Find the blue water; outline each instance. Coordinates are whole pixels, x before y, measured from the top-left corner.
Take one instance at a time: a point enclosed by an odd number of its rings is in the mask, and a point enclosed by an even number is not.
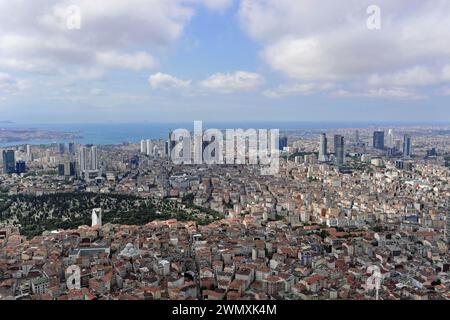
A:
[[[83,144],[96,144],[100,145],[119,144],[126,142],[137,142],[143,139],[166,139],[169,131],[180,128],[184,128],[189,130],[193,130],[193,122],[187,123],[101,123],[97,124],[93,123],[83,124],[18,124],[14,123],[10,124],[0,124],[0,128],[9,128],[28,129],[33,128],[54,131],[77,132],[82,138],[54,140],[35,140],[0,143],[0,147],[29,144],[43,144],[67,142],[71,141]],[[244,129],[252,128],[259,129],[274,129],[287,130],[298,129],[313,130],[326,129],[349,128],[364,128],[378,126],[392,126],[407,125],[404,123],[374,123],[314,122],[246,122],[222,123],[204,122],[202,128],[233,129],[241,128]],[[408,123],[408,125],[420,125],[418,124]]]

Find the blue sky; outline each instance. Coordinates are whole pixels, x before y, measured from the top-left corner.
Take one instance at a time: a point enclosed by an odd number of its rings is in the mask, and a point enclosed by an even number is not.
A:
[[[38,0],[30,2],[0,0],[0,119],[21,122],[94,122],[108,121],[123,122],[147,121],[164,122],[201,120],[208,121],[424,121],[450,121],[450,47],[446,42],[450,34],[450,2],[442,0],[421,1],[417,0],[377,1],[377,11],[367,11],[374,1],[250,0],[95,0]],[[68,22],[76,21],[79,13],[80,28],[68,28]]]

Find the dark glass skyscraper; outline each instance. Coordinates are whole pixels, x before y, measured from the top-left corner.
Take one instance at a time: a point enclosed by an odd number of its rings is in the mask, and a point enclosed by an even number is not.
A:
[[[4,150],[2,154],[3,162],[3,173],[10,174],[15,172],[15,154],[14,150]]]
[[[345,160],[345,148],[344,137],[340,135],[334,135],[334,143],[335,157],[335,161],[337,165],[343,165]]]
[[[26,172],[26,165],[25,161],[24,161],[21,160],[16,162],[16,168],[15,170],[17,174],[24,173]]]
[[[375,131],[373,134],[373,147],[376,149],[383,150],[384,148],[384,131]]]
[[[288,146],[288,137],[286,136],[284,136],[279,138],[279,150],[282,150],[285,149],[283,148]]]
[[[404,135],[403,148],[403,157],[406,158],[411,158],[412,151],[411,148],[411,136],[409,135]]]

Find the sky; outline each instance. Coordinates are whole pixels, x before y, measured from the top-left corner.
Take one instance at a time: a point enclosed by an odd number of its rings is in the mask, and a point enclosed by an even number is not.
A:
[[[450,1],[444,0],[320,0],[56,0],[0,0],[0,120],[27,123],[110,122],[240,121],[329,121],[450,122]]]

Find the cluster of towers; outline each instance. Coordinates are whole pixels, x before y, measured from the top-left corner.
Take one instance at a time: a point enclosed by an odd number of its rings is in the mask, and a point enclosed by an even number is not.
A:
[[[334,135],[334,160],[335,164],[339,165],[343,165],[345,162],[345,141],[343,135]],[[321,133],[320,138],[319,155],[318,160],[321,162],[326,162],[330,161],[330,158],[327,149],[328,148],[327,144],[327,137],[325,133]]]

